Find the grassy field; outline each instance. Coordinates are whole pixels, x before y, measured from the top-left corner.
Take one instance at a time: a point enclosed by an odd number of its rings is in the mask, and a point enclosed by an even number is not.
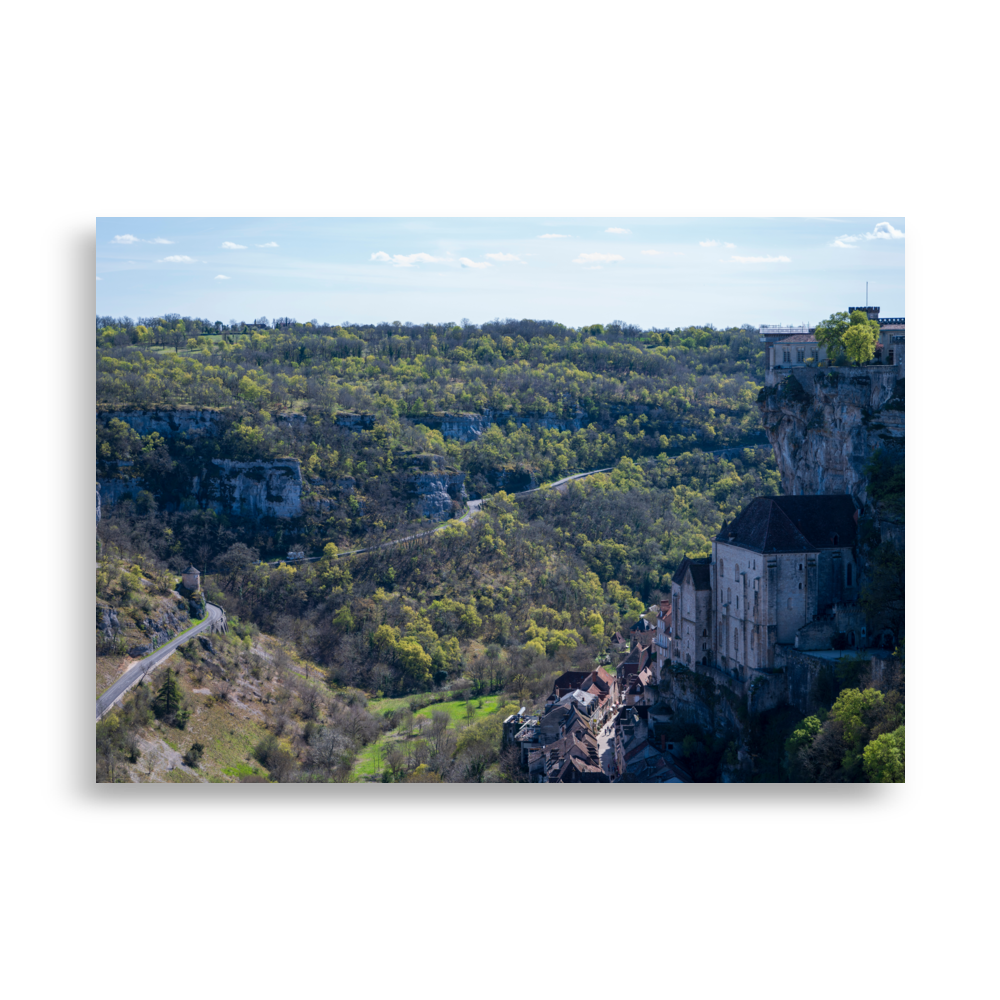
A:
[[[492,695],[472,699],[468,704],[472,704],[473,714],[469,717],[466,700],[460,699],[433,704],[416,711],[415,715],[429,720],[436,711],[446,712],[451,720],[448,728],[459,728],[496,710],[500,696]],[[351,776],[351,781],[362,781],[375,779],[384,770],[386,754],[393,744],[405,744],[408,738],[393,730],[381,736],[373,743],[365,747],[359,755]],[[376,699],[369,702],[369,710],[377,714],[383,714],[388,711],[398,709],[409,702],[409,698]],[[415,727],[411,740],[417,738],[417,732]]]

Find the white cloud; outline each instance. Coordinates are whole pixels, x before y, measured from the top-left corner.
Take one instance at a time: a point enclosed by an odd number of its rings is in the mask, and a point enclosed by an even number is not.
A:
[[[621,234],[630,234],[631,231],[629,229],[617,227],[610,227],[605,230],[606,233]]]
[[[275,242],[272,241],[264,244],[257,244],[256,246],[260,248],[270,248],[280,246]]]
[[[116,235],[111,242],[115,244],[128,245],[143,242],[155,244],[168,245],[172,244],[174,241],[159,237],[148,240],[142,239],[130,234]]]
[[[438,258],[426,253],[416,253],[408,255],[390,255],[382,251],[372,253],[370,260],[390,263],[400,267],[409,267],[419,263],[452,263],[445,258]]]
[[[547,234],[543,234],[537,237],[541,239],[564,238],[569,238],[569,234],[548,233]]]
[[[195,259],[185,255],[173,255],[162,259],[160,262],[195,262]]]
[[[905,238],[905,232],[896,229],[888,222],[877,223],[872,232],[854,235],[843,235],[836,238],[829,246],[845,249],[854,249],[850,244],[855,244],[863,240],[868,241],[880,239],[887,239],[892,240]]]
[[[212,280],[230,280],[229,276],[228,276],[220,274],[215,276],[216,277]]]
[[[480,262],[476,262],[466,257],[459,258],[460,265],[465,268],[484,268],[493,266],[488,261]]]
[[[98,281],[102,280],[100,276],[96,276],[96,280]]]
[[[499,262],[523,262],[518,255],[507,253],[500,252],[496,253],[489,253],[485,254],[486,258]]]
[[[729,259],[733,262],[746,263],[773,263],[782,262],[786,263],[791,262],[791,259],[784,255],[776,256],[738,256],[734,255]]]
[[[622,256],[615,254],[591,253],[582,253],[572,261],[573,263],[592,264],[610,263],[625,260]]]
[[[874,231],[870,234],[865,234],[866,240],[877,239],[901,239],[905,238],[905,233],[895,229],[889,222],[881,222],[874,227]]]
[[[647,255],[662,255],[663,253],[662,251],[654,250],[642,250],[641,253]]]
[[[246,249],[246,246],[240,245],[233,242],[224,241],[221,246],[226,249]]]
[[[709,248],[721,246],[727,248],[735,248],[736,244],[729,242],[722,242],[714,240],[706,240],[699,243],[701,247]]]

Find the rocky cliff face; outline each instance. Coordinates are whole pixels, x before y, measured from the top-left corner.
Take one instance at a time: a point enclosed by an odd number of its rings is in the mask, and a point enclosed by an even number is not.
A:
[[[446,519],[452,509],[452,500],[463,502],[468,498],[465,489],[465,473],[426,472],[406,477],[407,485],[416,498],[415,508],[420,516],[438,520]]]
[[[223,417],[220,412],[206,409],[150,410],[132,410],[104,411],[97,414],[98,420],[105,423],[115,418],[129,424],[139,435],[147,435],[155,431],[165,438],[171,438],[185,432],[190,436],[214,436],[220,433]]]
[[[797,368],[780,383],[763,388],[758,399],[765,432],[774,451],[785,494],[799,495],[850,494],[863,506],[867,505],[865,466],[878,448],[903,450],[905,425],[903,383],[894,370],[855,368]]]
[[[299,462],[293,459],[282,459],[271,461],[248,462],[214,459],[201,476],[196,476],[192,485],[192,492],[199,502],[214,509],[249,516],[272,516],[282,518],[299,517],[302,513],[302,480]]]

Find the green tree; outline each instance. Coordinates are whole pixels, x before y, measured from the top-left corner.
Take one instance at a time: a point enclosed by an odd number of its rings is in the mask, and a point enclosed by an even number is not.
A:
[[[884,700],[883,693],[873,687],[862,690],[852,688],[841,691],[830,711],[831,717],[840,721],[843,727],[843,738],[848,749],[843,759],[844,767],[849,771],[855,768],[861,758],[862,751],[867,741],[871,726],[876,720]]]
[[[183,708],[183,695],[176,675],[172,669],[168,667],[165,677],[152,704],[153,711],[157,718],[183,729],[189,717],[189,712]]]
[[[832,313],[829,319],[820,321],[817,325],[815,332],[816,339],[820,346],[825,349],[828,358],[835,358],[839,355],[844,353],[844,336],[850,325],[850,317],[846,311]]]
[[[864,312],[857,310],[850,315],[850,324],[842,337],[843,348],[848,360],[856,364],[862,364],[870,360],[874,355],[874,349],[879,337],[879,327],[877,322],[869,320]]]
[[[896,730],[879,736],[865,747],[863,753],[863,768],[870,782],[889,783],[905,783],[905,726],[899,726]]]

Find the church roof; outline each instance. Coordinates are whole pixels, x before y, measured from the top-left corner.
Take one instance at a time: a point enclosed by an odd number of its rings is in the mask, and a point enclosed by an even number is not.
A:
[[[797,496],[759,497],[753,500],[728,527],[724,525],[716,540],[760,552],[794,552],[854,546],[856,539],[855,505],[849,495]]]
[[[193,573],[200,575],[200,571],[191,564],[188,568],[184,570],[182,575],[188,575]]]
[[[686,570],[690,567],[695,590],[711,590],[710,571],[710,557],[690,558],[685,557],[672,578],[679,585],[683,580]]]

